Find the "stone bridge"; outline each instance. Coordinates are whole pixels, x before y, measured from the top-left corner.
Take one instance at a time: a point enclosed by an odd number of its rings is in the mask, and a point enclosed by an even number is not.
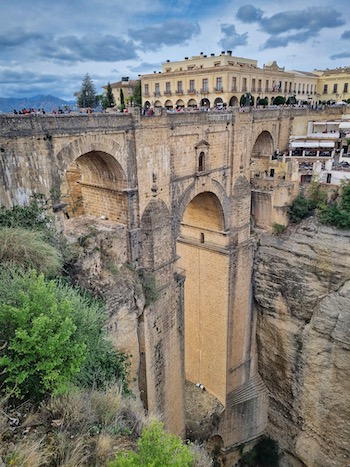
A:
[[[162,413],[167,428],[181,435],[185,434],[184,401],[185,380],[193,385],[200,383],[221,403],[222,409],[214,424],[212,433],[223,447],[229,449],[254,439],[264,431],[267,421],[267,396],[258,374],[255,335],[256,320],[253,312],[251,282],[254,245],[250,235],[251,194],[250,175],[252,156],[257,154],[269,159],[275,149],[286,150],[291,129],[312,118],[306,109],[296,110],[255,110],[251,112],[221,112],[181,113],[149,117],[109,114],[38,116],[0,116],[0,205],[27,204],[32,194],[40,192],[55,198],[57,203],[65,203],[64,219],[85,215],[108,219],[125,227],[125,249],[128,262],[153,274],[160,293],[157,302],[144,309],[144,370],[148,409]]]

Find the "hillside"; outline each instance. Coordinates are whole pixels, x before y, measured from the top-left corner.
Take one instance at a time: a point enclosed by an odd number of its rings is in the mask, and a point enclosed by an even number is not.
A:
[[[49,95],[40,95],[31,97],[23,98],[6,98],[0,97],[0,112],[7,113],[12,113],[16,109],[17,111],[26,108],[33,108],[36,110],[39,108],[43,109],[47,112],[51,112],[53,108],[57,109],[60,105],[62,108],[67,104],[71,109],[74,105],[76,101],[66,101],[57,97]]]

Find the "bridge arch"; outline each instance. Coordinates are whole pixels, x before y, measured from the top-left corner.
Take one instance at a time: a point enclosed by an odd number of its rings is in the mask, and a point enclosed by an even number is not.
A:
[[[270,132],[268,131],[262,131],[257,137],[253,146],[252,152],[252,156],[255,157],[266,156],[270,156],[273,154],[274,144],[273,138]]]
[[[180,270],[185,270],[184,299],[185,360],[185,379],[193,384],[200,383],[224,405],[226,392],[227,320],[229,257],[228,250],[229,236],[225,229],[225,212],[222,200],[225,200],[217,186],[215,188],[219,195],[208,189],[214,188],[214,184],[204,190],[196,192],[194,186],[183,198],[183,203],[180,208],[181,216],[181,222],[176,247],[179,258],[178,263]]]

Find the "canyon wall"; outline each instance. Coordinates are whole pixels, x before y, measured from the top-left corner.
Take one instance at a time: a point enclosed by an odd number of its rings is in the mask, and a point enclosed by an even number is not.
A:
[[[270,398],[268,431],[273,438],[277,439],[285,454],[282,464],[290,466],[350,466],[350,233],[323,226],[312,218],[297,226],[291,227],[281,236],[273,236],[257,231],[257,249],[255,261],[254,284],[254,293],[258,319],[257,331],[259,362],[259,371],[269,391]]]

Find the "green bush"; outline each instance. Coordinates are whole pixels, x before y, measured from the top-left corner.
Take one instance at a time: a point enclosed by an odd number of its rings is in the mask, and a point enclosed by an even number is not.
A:
[[[335,203],[329,206],[324,207],[319,214],[319,218],[320,222],[325,224],[334,226],[340,229],[350,229],[350,183],[342,183],[342,190],[340,202],[337,204]]]
[[[286,228],[286,226],[282,224],[276,223],[274,223],[273,226],[272,225],[274,235],[278,235],[284,232]]]
[[[292,204],[289,208],[288,210],[290,221],[293,223],[299,223],[300,221],[308,216],[310,208],[309,203],[307,199],[302,193],[299,193],[297,197],[293,200]]]
[[[37,275],[34,271],[22,275],[22,281],[17,280],[16,285],[22,285],[17,291],[17,297],[11,302],[6,301],[3,296],[0,305],[0,372],[6,392],[19,398],[23,398],[27,396],[38,399],[49,393],[58,394],[67,391],[68,383],[77,375],[85,358],[86,344],[83,339],[77,338],[77,327],[74,321],[75,310],[68,300],[57,301],[56,284],[52,281],[46,283],[43,274]]]
[[[37,194],[32,196],[31,202],[27,205],[21,206],[13,206],[12,208],[8,209],[3,206],[0,207],[0,226],[5,227],[18,227],[37,230],[46,230],[53,220],[48,216],[46,211],[48,206],[48,202],[43,194]]]
[[[172,466],[189,467],[194,463],[194,457],[188,446],[182,444],[181,439],[175,435],[169,434],[164,430],[162,423],[155,421],[151,424],[143,429],[141,436],[138,441],[138,452],[131,451],[123,452],[118,452],[116,460],[108,464],[111,467],[137,467],[142,465],[152,467],[168,467]]]
[[[77,383],[83,386],[105,387],[111,382],[119,381],[127,388],[128,366],[127,356],[114,350],[112,343],[107,339],[104,329],[106,314],[100,303],[90,297],[67,285],[45,280],[43,274],[38,275],[35,271],[24,272],[13,268],[0,269],[0,376],[4,391],[19,398],[28,397],[38,400],[50,393],[55,394],[65,393],[70,383]]]

